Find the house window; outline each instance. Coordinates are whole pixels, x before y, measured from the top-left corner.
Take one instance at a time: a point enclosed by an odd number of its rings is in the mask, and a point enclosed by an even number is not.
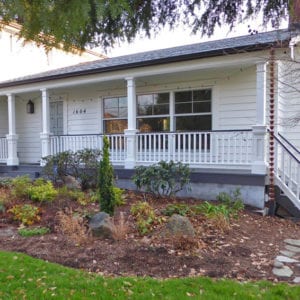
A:
[[[200,90],[185,91],[175,92],[175,121],[176,131],[212,130],[212,119],[211,102],[212,94],[211,89],[204,89]]]
[[[169,115],[170,111],[169,104],[170,100],[169,93],[158,93],[154,94],[140,95],[137,98],[137,127],[140,132],[149,132],[170,131],[170,119]]]
[[[104,132],[108,134],[119,133],[123,133],[124,131],[127,127],[127,97],[116,97],[112,98],[105,98],[103,104],[103,112],[104,128]]]

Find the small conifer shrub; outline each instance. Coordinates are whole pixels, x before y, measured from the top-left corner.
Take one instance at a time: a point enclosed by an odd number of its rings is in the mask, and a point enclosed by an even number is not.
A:
[[[111,163],[109,159],[109,141],[106,135],[103,139],[103,147],[102,151],[103,155],[99,165],[99,176],[98,180],[99,198],[100,206],[101,210],[111,215],[111,217],[114,213],[114,211],[116,204],[116,196],[114,188],[114,181],[113,168]]]

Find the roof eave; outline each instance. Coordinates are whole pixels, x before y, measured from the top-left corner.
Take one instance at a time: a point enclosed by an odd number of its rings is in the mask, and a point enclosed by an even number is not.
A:
[[[248,52],[252,52],[257,51],[266,50],[272,47],[276,44],[273,42],[267,42],[267,43],[243,46],[232,48],[226,48],[214,50],[209,51],[201,53],[195,53],[182,55],[171,57],[155,59],[147,61],[138,62],[119,65],[98,68],[87,70],[78,71],[62,74],[53,75],[34,78],[21,80],[17,81],[4,83],[0,84],[0,88],[3,88],[17,86],[28,84],[39,83],[47,81],[63,79],[74,77],[93,75],[98,74],[116,71],[120,71],[128,69],[151,66],[160,64],[164,64],[182,61],[186,61],[191,60],[218,56]],[[280,47],[288,46],[288,41],[282,41]]]

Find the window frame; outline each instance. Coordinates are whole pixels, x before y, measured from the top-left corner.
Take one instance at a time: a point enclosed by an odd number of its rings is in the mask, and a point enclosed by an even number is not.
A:
[[[161,131],[157,131],[160,132],[166,132],[171,131],[171,128],[170,121],[172,117],[171,114],[171,92],[169,91],[162,91],[158,92],[140,93],[136,95],[136,128],[139,129],[139,120],[142,119],[161,119],[166,118],[164,119],[169,119],[169,130]],[[168,113],[166,114],[153,114],[154,110],[154,109],[156,105],[152,103],[151,107],[152,109],[152,114],[140,115],[139,112],[139,105],[138,101],[140,96],[149,96],[147,95],[154,97],[154,95],[158,95],[159,94],[168,94],[168,103],[164,103],[164,105],[168,105]]]
[[[185,117],[194,116],[210,116],[211,118],[211,125],[209,130],[200,130],[196,129],[195,131],[209,131],[213,129],[213,88],[211,87],[203,87],[199,88],[195,88],[175,90],[173,92],[173,103],[174,108],[173,112],[174,112],[172,117],[173,119],[173,131],[179,131],[176,127],[176,117],[182,117],[187,116]],[[186,113],[176,113],[176,103],[175,94],[178,92],[189,92],[200,91],[203,90],[210,90],[210,112],[196,112]],[[209,102],[209,100],[205,100],[203,101],[195,101],[185,102],[188,103],[192,103],[192,106],[194,102]],[[183,102],[178,102],[181,103],[185,103]],[[192,108],[193,110],[193,105]]]
[[[121,95],[119,96],[113,96],[103,97],[102,100],[102,129],[103,133],[108,134],[113,134],[124,133],[124,131],[122,132],[114,133],[110,133],[106,131],[106,127],[105,125],[106,121],[125,120],[127,123],[128,126],[128,100],[127,95]],[[127,116],[123,117],[105,117],[105,100],[110,99],[118,99],[118,112],[119,114],[120,106],[119,107],[120,100],[122,98],[126,99],[126,102]],[[126,127],[128,127],[127,125]]]

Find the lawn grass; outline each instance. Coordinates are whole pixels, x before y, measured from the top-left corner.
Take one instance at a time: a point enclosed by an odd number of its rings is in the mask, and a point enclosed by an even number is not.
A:
[[[82,300],[87,299],[176,299],[207,299],[211,300],[218,299],[265,299],[299,299],[300,291],[300,286],[292,286],[285,284],[275,284],[265,281],[246,283],[241,283],[229,280],[214,280],[207,278],[189,278],[179,279],[157,280],[149,278],[130,278],[126,277],[112,278],[98,276],[81,271],[68,268],[41,260],[32,258],[23,254],[0,251],[0,299],[6,300],[11,299],[78,299]]]

